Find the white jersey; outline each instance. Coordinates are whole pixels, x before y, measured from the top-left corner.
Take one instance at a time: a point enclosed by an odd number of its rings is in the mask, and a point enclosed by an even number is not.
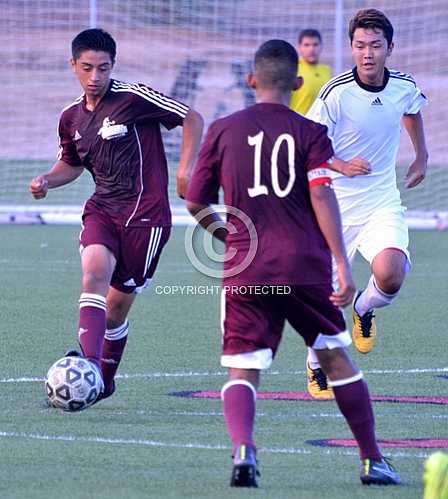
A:
[[[332,142],[336,157],[346,161],[358,156],[370,161],[372,173],[350,178],[332,171],[334,189],[338,200],[344,225],[363,224],[376,210],[401,210],[400,194],[396,182],[395,163],[399,145],[402,115],[417,114],[426,102],[426,98],[416,84],[412,77],[403,73],[385,69],[385,81],[382,87],[372,87],[361,82],[355,68],[330,80],[323,88],[307,115],[309,119],[326,125]]]

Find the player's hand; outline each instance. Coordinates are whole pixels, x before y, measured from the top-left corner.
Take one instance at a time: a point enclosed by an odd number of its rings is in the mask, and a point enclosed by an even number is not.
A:
[[[426,176],[427,166],[427,159],[425,158],[421,159],[417,158],[411,165],[408,170],[405,176],[405,188],[412,188],[416,186],[422,182]]]
[[[366,175],[371,173],[371,166],[369,162],[363,158],[359,157],[355,157],[349,161],[345,163],[341,173],[346,176],[351,177],[362,175]]]
[[[178,172],[176,176],[177,188],[177,192],[178,196],[182,199],[185,199],[187,193],[190,177],[189,175],[181,173]]]
[[[335,306],[340,307],[346,307],[352,303],[355,295],[356,288],[348,262],[344,262],[337,265],[339,285],[339,289],[330,296],[330,300]]]
[[[29,186],[29,190],[35,199],[41,199],[46,197],[48,190],[48,180],[42,175],[36,177],[32,179]]]

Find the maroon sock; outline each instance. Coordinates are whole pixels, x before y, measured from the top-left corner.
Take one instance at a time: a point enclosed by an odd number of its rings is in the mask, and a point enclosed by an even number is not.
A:
[[[105,393],[107,394],[113,390],[113,380],[120,364],[127,341],[129,325],[127,320],[123,325],[114,329],[107,329],[105,335],[103,346],[103,351],[101,361],[101,367],[105,388]]]
[[[106,299],[101,295],[90,293],[82,293],[79,301],[80,305],[79,333],[79,340],[84,356],[100,365],[100,361],[102,354],[103,343],[106,327]]]
[[[359,380],[351,383],[340,386],[333,386],[334,395],[340,410],[344,416],[359,446],[361,459],[365,459],[382,460],[382,455],[377,443],[375,433],[375,424],[373,411],[367,384],[361,378]]]
[[[255,389],[247,385],[250,383],[240,380],[235,380],[227,383],[223,388],[221,393],[223,402],[224,416],[229,434],[233,443],[234,448],[240,445],[246,445],[255,448],[255,444],[253,438],[253,432],[255,416]]]

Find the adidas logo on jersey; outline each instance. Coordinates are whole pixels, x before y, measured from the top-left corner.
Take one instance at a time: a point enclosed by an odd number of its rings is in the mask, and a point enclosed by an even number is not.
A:
[[[373,101],[372,101],[371,105],[377,106],[381,106],[383,105],[379,97],[378,97]]]
[[[79,132],[77,129],[73,138],[74,141],[77,141],[81,139],[82,137]]]

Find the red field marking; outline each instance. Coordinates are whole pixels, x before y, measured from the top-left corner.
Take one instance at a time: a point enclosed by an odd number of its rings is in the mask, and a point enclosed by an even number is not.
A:
[[[448,397],[440,396],[417,396],[374,395],[370,398],[376,402],[415,404],[423,404],[448,405]],[[317,401],[306,392],[257,392],[257,399],[264,400],[302,401]],[[170,395],[182,397],[209,399],[220,399],[220,391],[184,391],[182,392],[171,392]],[[316,400],[319,402],[329,402],[324,400],[322,401]]]

